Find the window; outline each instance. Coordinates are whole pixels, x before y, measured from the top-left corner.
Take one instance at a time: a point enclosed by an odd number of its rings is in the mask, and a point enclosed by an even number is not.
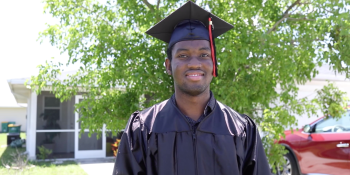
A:
[[[60,129],[59,125],[58,127],[56,122],[60,120],[60,100],[54,97],[44,97],[44,111],[43,116],[42,118],[45,123],[44,125],[44,129]]]
[[[60,100],[54,97],[45,97],[45,101],[44,104],[45,102],[44,106],[47,107],[58,107],[59,109],[60,105]]]
[[[347,113],[343,115],[340,119],[329,118],[320,122],[316,124],[315,128],[315,132],[318,133],[324,133],[343,132],[350,132],[350,111],[347,112]]]

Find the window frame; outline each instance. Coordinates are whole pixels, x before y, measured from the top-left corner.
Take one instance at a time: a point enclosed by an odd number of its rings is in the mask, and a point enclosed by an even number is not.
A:
[[[44,98],[48,97],[52,97],[58,99],[53,95],[43,95],[43,102],[42,106],[43,112],[41,113],[45,113],[45,110],[48,109],[58,109],[59,111],[59,120],[56,121],[60,122],[62,117],[61,116],[61,110],[62,112],[61,106],[62,108],[61,102],[59,103],[59,107],[45,107],[45,103],[46,99]],[[43,121],[44,121],[44,118],[40,119]]]

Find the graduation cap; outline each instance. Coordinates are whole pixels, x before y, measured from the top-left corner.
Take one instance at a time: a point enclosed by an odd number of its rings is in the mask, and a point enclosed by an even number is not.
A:
[[[182,41],[191,40],[206,40],[210,42],[211,52],[213,64],[213,76],[216,77],[217,75],[217,68],[216,51],[215,46],[214,39],[224,33],[233,28],[233,26],[202,8],[197,5],[191,1],[189,1],[147,31],[146,33],[167,43],[168,43],[168,49],[178,42]]]

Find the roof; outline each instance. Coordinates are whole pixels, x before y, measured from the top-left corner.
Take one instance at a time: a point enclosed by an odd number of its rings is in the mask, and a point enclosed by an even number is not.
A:
[[[27,104],[19,103],[16,105],[1,105],[0,103],[0,108],[26,108],[27,106]]]
[[[29,86],[26,86],[24,85],[25,81],[29,78],[20,78],[18,79],[10,79],[8,80],[8,84],[10,88],[11,92],[15,98],[16,102],[19,103],[27,103],[30,96],[31,90]]]
[[[31,94],[31,88],[29,85],[26,86],[24,85],[27,80],[27,79],[31,79],[29,77],[27,78],[22,78],[12,79],[8,79],[7,82],[10,88],[12,95],[14,96],[17,103],[24,103],[26,104]],[[72,70],[74,71],[65,71],[63,72],[59,75],[57,77],[58,80],[63,80],[69,78],[68,76],[76,73],[76,70]],[[42,91],[50,91],[52,83],[48,81],[47,86],[47,87],[42,89]],[[120,90],[124,90],[125,88],[125,86],[121,86],[117,85],[115,88]],[[30,81],[27,83],[30,84]],[[1,103],[0,105],[1,107]]]

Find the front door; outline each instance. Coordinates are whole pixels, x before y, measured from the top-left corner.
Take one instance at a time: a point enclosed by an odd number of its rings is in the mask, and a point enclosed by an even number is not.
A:
[[[102,136],[97,139],[96,134],[92,134],[90,138],[88,135],[89,133],[89,129],[81,130],[79,119],[81,115],[77,112],[75,112],[75,158],[79,159],[80,158],[99,158],[106,157],[106,152],[105,150],[106,146],[105,127],[102,128]],[[77,95],[75,98],[75,103],[80,103],[83,99],[82,95]],[[81,134],[78,132],[82,132],[81,136],[78,136]]]

